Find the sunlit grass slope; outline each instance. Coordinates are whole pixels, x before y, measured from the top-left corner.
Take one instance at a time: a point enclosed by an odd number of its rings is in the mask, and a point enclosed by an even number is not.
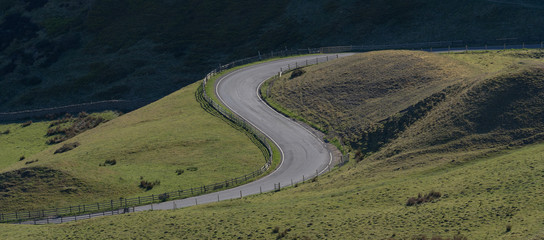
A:
[[[439,236],[450,238],[459,234],[471,239],[541,239],[544,235],[544,200],[541,196],[544,185],[544,160],[544,144],[537,144],[460,164],[432,165],[406,171],[387,171],[367,165],[353,163],[331,175],[319,178],[317,182],[301,185],[294,189],[236,200],[170,211],[156,211],[101,218],[60,225],[34,226],[0,225],[0,237],[4,239],[30,238],[35,239],[60,238],[94,239],[98,238],[153,239],[162,237],[172,239],[275,239],[284,232],[287,239],[410,239],[415,236],[424,235],[428,237]],[[442,197],[436,201],[418,206],[406,206],[407,199],[433,190],[440,192]],[[507,232],[507,226],[511,226],[511,230]]]
[[[274,193],[171,211],[159,211],[100,218],[70,224],[43,226],[23,226],[3,225],[0,237],[13,238],[120,238],[257,239],[410,239],[424,235],[429,239],[435,235],[443,238],[470,239],[542,239],[544,235],[544,200],[541,196],[544,188],[543,97],[544,76],[541,60],[533,55],[537,52],[524,50],[439,56],[421,66],[421,58],[413,58],[421,53],[401,52],[385,52],[385,54],[402,54],[388,59],[401,58],[403,53],[409,55],[405,62],[398,61],[399,72],[395,68],[370,77],[380,77],[391,84],[367,81],[365,88],[354,92],[354,97],[378,92],[392,97],[382,98],[373,106],[366,97],[363,102],[377,111],[390,112],[385,118],[377,117],[366,121],[377,126],[360,132],[366,136],[387,136],[387,142],[377,145],[376,150],[327,175],[319,177],[316,181]],[[326,92],[309,88],[326,82],[317,82],[303,88],[293,83],[312,73],[312,67],[301,77],[287,80],[303,94],[307,91],[324,96],[331,93],[342,78],[336,78]],[[350,70],[339,67],[343,72],[330,74],[352,76],[354,71],[364,75],[379,71],[368,67],[365,72],[355,67]],[[406,94],[406,107],[400,110],[390,101]],[[325,111],[347,108],[346,106],[332,106],[314,114],[322,119],[332,113]],[[437,197],[411,206],[410,198],[421,199],[431,191]],[[363,100],[345,98],[335,103],[353,107]],[[453,69],[439,70],[431,63],[440,61]],[[486,67],[484,61],[502,64],[494,69]],[[382,75],[392,73],[402,77],[390,79]],[[347,117],[338,123],[347,124],[354,121]],[[330,124],[331,129],[338,129],[345,125]],[[421,72],[411,66],[429,67]],[[416,76],[402,75],[402,68]],[[344,84],[358,85],[350,82],[344,79]],[[372,146],[352,144],[353,147]],[[373,65],[363,60],[362,65]],[[379,53],[369,53],[379,58]]]
[[[265,160],[261,151],[245,134],[233,128],[223,120],[207,113],[195,99],[195,93],[199,84],[195,83],[143,108],[124,115],[68,140],[67,143],[80,143],[79,147],[64,153],[54,154],[64,143],[54,146],[3,169],[0,175],[2,181],[0,211],[24,210],[75,204],[92,203],[96,201],[155,194],[209,184],[240,176],[253,171],[264,165]],[[138,186],[142,180],[151,182],[160,181],[152,190],[146,191]],[[103,164],[109,161],[115,160],[115,165]],[[177,170],[183,170],[182,174],[178,175]]]
[[[0,124],[0,170],[10,165],[23,160],[27,157],[35,154],[47,148],[48,146],[47,141],[53,137],[47,136],[48,130],[57,127],[55,126],[51,126],[54,121],[27,121],[18,123]],[[113,119],[117,117],[119,113],[111,111],[107,111],[99,113],[93,113],[89,115],[92,117],[99,117],[105,121]],[[63,128],[71,126],[73,121],[68,121],[65,123],[61,124]],[[78,118],[70,118],[72,120]]]

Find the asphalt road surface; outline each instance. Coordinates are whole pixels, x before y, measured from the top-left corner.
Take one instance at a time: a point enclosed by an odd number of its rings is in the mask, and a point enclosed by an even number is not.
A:
[[[308,64],[320,63],[340,57],[352,55],[352,53],[345,54],[313,55],[281,59],[247,67],[234,71],[222,77],[216,81],[216,94],[223,104],[235,113],[249,122],[275,142],[282,154],[282,160],[279,166],[270,174],[250,183],[230,189],[204,195],[131,208],[129,211],[164,210],[186,207],[225,200],[238,198],[259,193],[273,191],[280,187],[282,188],[326,172],[332,163],[332,154],[328,151],[324,142],[304,127],[278,113],[267,105],[258,95],[258,89],[264,81],[283,71]],[[23,222],[27,224],[38,224],[57,223],[81,220],[100,216],[122,214],[122,210],[76,216],[35,221]]]

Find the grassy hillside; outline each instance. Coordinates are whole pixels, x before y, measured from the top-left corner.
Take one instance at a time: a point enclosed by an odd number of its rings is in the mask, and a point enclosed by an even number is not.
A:
[[[97,201],[154,194],[209,184],[244,175],[261,167],[265,162],[263,154],[245,134],[234,129],[221,119],[212,116],[203,109],[195,99],[195,92],[199,84],[193,84],[141,109],[131,112],[83,133],[60,144],[51,146],[36,154],[27,157],[25,161],[17,162],[1,169],[0,176],[2,183],[0,190],[2,195],[0,211],[8,211],[38,209],[46,207],[65,206],[69,204],[93,203]],[[147,191],[138,186],[142,180],[151,182],[160,181],[160,184]],[[66,143],[78,143],[78,147],[63,153],[54,153]]]
[[[82,1],[48,0],[27,1],[19,0],[4,0],[0,5],[0,112],[109,99],[141,99],[152,101],[191,83],[219,64],[238,58],[257,55],[258,51],[264,52],[289,48],[301,48],[336,45],[396,43],[459,40],[482,43],[486,40],[513,39],[508,41],[544,40],[544,30],[540,27],[544,22],[544,5],[541,1],[531,0],[502,1],[468,0],[449,2],[430,0],[405,1],[399,0],[369,1],[344,0],[340,1],[326,0],[237,1],[197,0],[180,1],[104,0]]]
[[[544,182],[544,144],[540,139],[542,120],[542,67],[538,51],[522,50],[438,56],[428,55],[433,61],[425,62],[425,57],[413,58],[424,53],[398,52],[385,52],[369,53],[354,57],[364,66],[381,54],[396,57],[388,59],[409,58],[406,71],[387,71],[404,84],[384,92],[394,97],[400,95],[415,92],[418,80],[424,80],[425,86],[436,87],[436,92],[421,93],[422,100],[405,98],[416,103],[399,113],[384,107],[383,111],[389,111],[394,117],[376,118],[377,123],[398,122],[405,116],[413,116],[403,130],[392,135],[391,141],[360,162],[352,161],[346,166],[306,184],[273,193],[170,211],[155,211],[100,218],[60,225],[32,226],[0,225],[0,236],[7,239],[30,238],[152,238],[299,239],[420,239],[435,237],[461,239],[540,239],[544,237],[544,200],[540,197]],[[418,66],[420,61],[430,64],[439,60],[451,67],[457,67],[463,79],[449,78],[433,65],[423,72],[410,70],[410,66]],[[297,81],[317,70],[320,66],[306,68],[306,74],[287,81]],[[413,73],[432,73],[429,78],[408,76]],[[379,90],[384,88],[378,84],[367,84]],[[433,81],[434,76],[443,76],[440,81]],[[326,79],[333,84],[337,78]],[[465,59],[463,63],[450,59]],[[489,65],[506,64],[499,67]]]
[[[0,237],[4,239],[30,238],[35,239],[64,238],[93,239],[97,238],[144,239],[166,238],[213,239],[406,239],[423,235],[427,237],[440,236],[444,239],[460,235],[472,239],[541,239],[544,235],[544,200],[540,197],[544,182],[542,175],[544,168],[544,144],[537,144],[483,158],[476,159],[468,163],[430,164],[413,169],[400,171],[390,171],[367,164],[351,164],[328,176],[320,177],[317,181],[279,192],[170,211],[154,211],[100,218],[59,225],[36,226],[0,225]],[[435,201],[415,206],[406,206],[409,198],[435,190],[442,195]]]
[[[81,117],[65,116],[63,118],[52,121],[26,122],[9,124],[0,124],[0,156],[0,170],[19,161],[25,160],[26,158],[44,150],[51,144],[58,142],[63,141],[69,137],[72,137],[104,121],[108,121],[117,117],[119,114],[115,112],[107,111],[102,113],[94,113],[89,115],[85,113],[80,114]],[[87,120],[94,120],[94,124],[87,124]],[[51,130],[58,130],[60,131],[51,132]],[[67,130],[73,130],[68,133]]]
[[[327,132],[333,137],[337,135],[348,141],[361,135],[363,130],[372,127],[375,123],[403,110],[421,101],[432,94],[441,90],[448,86],[463,82],[477,74],[475,70],[464,64],[439,55],[422,52],[400,51],[383,51],[355,55],[327,63],[309,67],[302,70],[302,75],[295,78],[288,74],[270,84],[268,99],[277,102],[281,106],[302,117]]]
[[[385,51],[360,54],[334,62],[304,68],[299,71],[302,75],[295,77],[290,73],[268,84],[268,101],[313,124],[327,132],[329,139],[339,138],[342,143],[359,152],[358,159],[377,151],[370,159],[404,163],[408,161],[413,164],[427,162],[417,156],[436,154],[436,158],[445,161],[468,157],[466,153],[473,150],[476,155],[509,145],[519,145],[539,139],[543,129],[540,105],[543,98],[539,90],[543,84],[541,50],[514,50],[510,51],[439,55],[430,53],[403,51]],[[444,156],[445,152],[457,152],[458,155]]]

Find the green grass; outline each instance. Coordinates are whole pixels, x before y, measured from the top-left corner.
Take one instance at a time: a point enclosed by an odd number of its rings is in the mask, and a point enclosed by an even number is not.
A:
[[[273,232],[273,228],[278,227],[280,233],[289,228],[287,238],[306,237],[310,239],[407,239],[417,235],[452,237],[458,233],[471,239],[529,239],[543,236],[544,200],[540,196],[544,181],[541,175],[544,170],[544,144],[538,144],[503,152],[493,156],[477,159],[468,163],[452,163],[444,165],[431,165],[405,171],[381,171],[370,166],[350,164],[333,175],[321,176],[316,183],[309,183],[284,191],[171,211],[156,211],[101,218],[59,225],[33,226],[1,225],[0,237],[7,239],[34,238],[40,239],[60,237],[69,238],[120,238],[127,239],[135,237],[148,238],[208,238],[275,239],[278,234]],[[432,190],[440,192],[443,196],[434,202],[414,207],[406,207],[407,199]],[[372,177],[366,176],[368,171],[379,171]],[[506,225],[512,225],[511,232],[506,232]],[[114,231],[122,228],[124,232]]]
[[[0,225],[0,238],[14,239],[27,238],[172,238],[275,239],[283,237],[290,239],[408,239],[419,236],[451,238],[459,234],[471,239],[540,239],[544,237],[544,200],[541,196],[544,185],[544,144],[542,140],[542,81],[544,74],[538,62],[529,60],[523,65],[517,59],[514,68],[506,67],[495,72],[482,70],[468,61],[465,71],[470,77],[460,84],[456,91],[449,92],[445,99],[419,118],[382,149],[359,162],[351,161],[345,166],[308,183],[276,192],[171,211],[156,211],[101,218],[59,225],[33,226]],[[406,206],[408,199],[433,191],[441,192],[441,198],[416,206]],[[455,66],[464,66],[456,61]],[[116,229],[124,229],[120,234]]]
[[[26,127],[21,126],[22,123],[0,124],[0,152],[2,153],[0,156],[0,171],[10,165],[19,161],[21,156],[29,157],[49,147],[46,143],[49,138],[46,134],[52,121],[37,121]],[[90,115],[103,117],[104,119],[109,120],[116,118],[118,114],[112,111],[107,111],[100,113],[94,113]],[[9,134],[1,134],[7,130],[9,130]]]
[[[49,126],[49,122],[36,122],[26,127],[21,127],[21,123],[5,124],[0,125],[0,133],[9,130],[10,134],[0,134],[0,170],[19,161],[21,156],[29,157],[49,147],[46,143],[47,138],[45,135]]]
[[[195,92],[200,83],[195,83],[145,107],[122,116],[83,133],[67,141],[68,143],[79,142],[80,146],[68,152],[60,154],[52,153],[61,146],[52,146],[26,159],[33,160],[38,158],[38,162],[26,165],[25,161],[16,163],[2,170],[4,174],[28,167],[42,167],[59,171],[68,182],[64,185],[42,186],[38,188],[22,189],[17,186],[12,186],[8,196],[2,200],[1,210],[6,211],[52,207],[88,203],[124,197],[144,196],[209,184],[244,175],[262,167],[265,162],[262,152],[252,143],[245,134],[232,128],[221,119],[212,116],[200,107],[199,103],[195,100]],[[159,180],[160,184],[148,192],[138,187],[141,180],[154,181]],[[116,160],[116,166],[99,166],[109,160]],[[76,190],[69,194],[60,192],[67,187]],[[28,182],[39,182],[44,180],[29,177]],[[183,174],[177,176],[176,169],[185,170]],[[186,171],[191,167],[197,167],[198,171]]]

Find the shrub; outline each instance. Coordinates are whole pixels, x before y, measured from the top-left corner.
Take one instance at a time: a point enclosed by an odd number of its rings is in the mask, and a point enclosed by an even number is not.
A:
[[[419,205],[427,202],[431,202],[435,200],[440,198],[442,196],[441,193],[437,192],[433,190],[434,191],[432,191],[425,195],[423,195],[420,193],[419,192],[418,197],[413,197],[409,198],[406,204],[406,206],[410,206]]]
[[[180,169],[177,169],[176,172],[177,175],[182,175],[180,174],[184,173],[184,170]]]
[[[281,229],[277,226],[273,228],[272,233],[279,233],[279,229]]]
[[[56,144],[64,141],[68,139],[64,136],[54,136],[56,137],[51,138],[46,141],[47,144],[50,145]]]
[[[11,130],[7,129],[6,130],[1,133],[5,135],[6,135],[10,133],[10,131]]]
[[[152,182],[144,180],[141,180],[139,187],[146,190],[146,191],[150,190],[156,185],[160,185],[160,181],[157,180],[157,181]]]
[[[110,160],[106,160],[104,164],[107,165],[116,165],[116,160],[114,159]]]
[[[510,232],[512,229],[512,225],[510,224],[509,223],[506,227],[506,232]]]
[[[67,140],[87,130],[94,128],[100,124],[108,121],[100,116],[97,117],[90,115],[85,112],[79,113],[77,118],[73,118],[73,116],[69,114],[66,114],[63,119],[58,120],[51,123],[48,130],[46,135],[49,136],[59,135],[54,138],[47,140],[47,144],[54,144],[62,142]],[[70,125],[64,127],[58,126],[64,123],[70,123]],[[55,129],[51,127],[57,126]]]
[[[84,118],[89,116],[89,114],[83,111],[84,112],[81,112],[78,114],[78,118]]]
[[[25,162],[25,165],[31,164],[39,161],[37,158],[36,160],[32,160],[32,161]]]
[[[114,159],[110,160],[106,160],[103,164],[99,164],[99,166],[105,166],[109,165],[111,166],[116,165],[116,160]]]
[[[21,156],[19,160],[20,161],[21,161],[25,160],[25,156]]]
[[[297,77],[301,76],[305,73],[306,73],[305,71],[300,68],[298,68],[294,70],[293,71],[291,74],[290,79],[293,79]]]
[[[54,154],[62,153],[72,150],[77,147],[81,145],[77,142],[75,142],[73,143],[65,144],[60,148],[55,151]]]
[[[160,194],[158,197],[158,199],[162,202],[166,202],[164,201],[168,200],[169,196],[167,193],[162,193],[164,194]]]
[[[187,170],[190,171],[196,171],[199,169],[196,167],[188,167]]]
[[[29,126],[34,122],[30,121],[28,121],[23,123],[22,122],[21,127],[24,127],[22,128]]]

